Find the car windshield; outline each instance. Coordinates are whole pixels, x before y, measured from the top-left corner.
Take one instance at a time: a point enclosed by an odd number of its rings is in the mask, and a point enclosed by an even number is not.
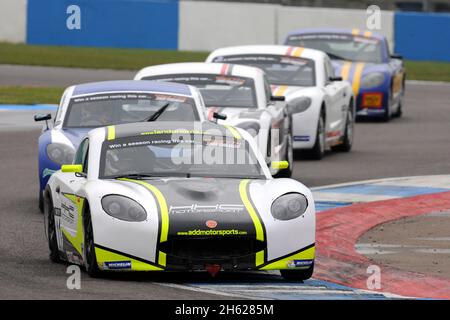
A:
[[[214,62],[232,63],[233,64],[247,65],[260,68],[264,70],[271,85],[305,86],[315,86],[315,76],[314,61],[308,59],[288,56],[274,55],[263,55],[249,54],[247,55],[238,55],[215,57]]]
[[[257,108],[254,80],[250,78],[226,75],[206,74],[175,74],[173,75],[165,75],[145,77],[144,80],[155,80],[160,81],[181,83],[195,86],[200,90],[205,103],[207,107],[232,107]]]
[[[221,177],[240,178],[266,178],[256,157],[247,141],[241,138],[225,137],[219,132],[198,132],[194,133],[184,130],[172,130],[168,132],[154,131],[137,136],[108,140],[103,143],[100,164],[100,179],[110,179],[130,176],[137,177]]]
[[[380,40],[369,37],[344,34],[307,34],[303,35],[293,35],[288,38],[286,45],[305,47],[320,50],[325,52],[334,60],[344,60],[365,62],[378,63],[382,63],[382,53]]]
[[[194,100],[188,97],[176,95],[155,93],[141,93],[128,92],[124,93],[117,93],[99,94],[72,98],[69,104],[63,125],[64,128],[82,127],[96,127],[127,123],[145,121],[151,119],[152,115],[167,104],[167,106],[157,119],[159,121],[195,121],[199,119]]]

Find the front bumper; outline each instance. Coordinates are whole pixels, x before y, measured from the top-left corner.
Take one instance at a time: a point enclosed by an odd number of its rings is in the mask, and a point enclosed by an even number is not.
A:
[[[263,243],[258,244],[259,241],[254,241],[247,239],[235,239],[231,241],[224,239],[231,244],[225,247],[225,241],[221,244],[211,239],[195,239],[195,241],[187,240],[173,241],[164,244],[161,248],[169,252],[163,254],[160,252],[159,256],[164,255],[164,262],[160,258],[159,263],[147,261],[122,253],[102,247],[96,246],[96,252],[97,262],[100,269],[110,271],[206,271],[208,266],[215,265],[219,265],[221,271],[280,270],[285,269],[299,270],[308,269],[314,263],[315,253],[315,245],[312,244],[289,255],[271,261],[259,260],[257,256],[266,249]],[[219,246],[217,251],[213,251],[214,246]],[[245,246],[240,248],[235,246],[238,244]]]

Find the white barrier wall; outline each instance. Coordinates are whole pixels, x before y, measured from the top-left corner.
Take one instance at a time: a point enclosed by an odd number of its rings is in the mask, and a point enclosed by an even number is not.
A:
[[[216,2],[210,2],[196,1],[192,2],[186,1],[180,1],[179,14],[179,39],[178,46],[179,50],[189,50],[210,51],[223,46],[241,45],[248,44],[273,44],[276,37],[276,5]]]
[[[179,38],[178,42],[180,50],[187,50],[210,51],[219,47],[246,44],[267,44],[282,43],[286,35],[289,31],[301,28],[331,27],[352,29],[359,28],[366,31],[366,20],[368,16],[365,10],[295,7],[262,4],[190,1],[180,1],[179,22]],[[381,30],[374,30],[387,37],[392,49],[394,42],[394,13],[390,11],[381,11]]]
[[[26,16],[27,8],[27,0],[0,0],[0,41],[15,42],[15,43],[22,42],[22,43],[26,41],[26,24],[27,14]]]
[[[318,8],[302,7],[283,7],[281,6],[277,8],[278,14],[278,43],[282,43],[289,31],[302,28],[313,28],[330,27],[351,29],[356,28],[363,30],[367,30],[366,23],[368,15],[365,10],[343,9]],[[394,42],[394,12],[390,11],[381,11],[380,23],[381,25],[381,30],[372,30],[383,35],[386,37],[392,50]]]

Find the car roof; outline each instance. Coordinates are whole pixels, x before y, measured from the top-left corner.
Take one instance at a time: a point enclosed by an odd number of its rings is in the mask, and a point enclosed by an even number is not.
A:
[[[72,96],[86,95],[98,93],[117,92],[125,92],[129,91],[144,92],[158,92],[176,94],[191,96],[190,86],[182,84],[151,81],[120,80],[115,81],[111,81],[95,82],[76,85],[73,92]]]
[[[144,77],[159,75],[182,74],[186,73],[199,74],[207,74],[230,75],[254,78],[263,76],[263,71],[258,68],[249,66],[219,63],[193,62],[188,62],[184,63],[177,63],[165,64],[147,67],[139,71],[135,78],[136,79],[141,79]]]
[[[384,40],[384,36],[378,33],[355,28],[354,29],[338,28],[304,28],[302,29],[298,29],[291,31],[287,34],[286,41],[289,36],[295,35],[318,34],[324,34],[322,33],[331,34],[350,34],[363,36],[370,37],[380,40]]]
[[[299,57],[306,58],[314,60],[321,58],[326,55],[324,52],[317,50],[313,49],[290,46],[280,45],[248,45],[244,46],[240,46],[226,47],[215,50],[210,56],[211,57],[239,55],[252,54],[261,54],[278,55]]]
[[[231,138],[241,136],[238,132],[238,129],[230,126],[219,125],[213,122],[185,121],[157,121],[153,122],[144,122],[115,125],[92,130],[91,133],[94,134],[98,130],[104,130],[105,136],[108,140],[113,140],[119,138],[139,136],[148,134],[181,133],[179,134],[188,133],[199,133],[212,130],[223,136]]]

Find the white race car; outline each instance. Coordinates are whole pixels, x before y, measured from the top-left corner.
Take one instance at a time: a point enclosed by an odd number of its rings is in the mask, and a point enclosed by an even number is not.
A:
[[[266,159],[266,164],[272,161],[285,160],[291,164],[288,168],[271,172],[278,177],[290,177],[292,173],[293,159],[292,132],[292,115],[308,107],[311,102],[309,98],[304,97],[301,105],[300,101],[294,106],[286,105],[283,98],[275,97],[271,94],[270,86],[264,73],[261,69],[247,66],[215,63],[177,63],[153,66],[145,68],[137,73],[134,80],[152,80],[187,84],[197,87],[201,93],[208,111],[208,117],[211,121],[213,113],[219,113],[227,116],[226,120],[219,120],[218,124],[228,124],[248,130],[256,138],[259,149]]]
[[[207,59],[207,62],[215,62],[239,64],[254,66],[264,70],[272,87],[273,94],[279,96],[285,96],[288,104],[295,105],[299,99],[301,104],[305,96],[312,98],[310,106],[301,113],[293,115],[293,148],[307,150],[314,159],[321,159],[327,147],[343,151],[350,151],[353,140],[355,109],[354,97],[350,83],[335,76],[333,67],[330,59],[324,52],[316,50],[297,47],[274,45],[253,45],[248,46],[231,47],[218,49],[212,52]]]
[[[251,135],[243,129],[223,126],[210,122],[141,122],[93,129],[79,146],[73,164],[64,166],[51,176],[44,194],[44,219],[51,260],[55,262],[62,260],[85,266],[88,273],[94,277],[103,271],[138,271],[205,270],[213,274],[221,270],[280,270],[284,278],[302,280],[309,278],[313,274],[315,251],[315,208],[311,191],[296,180],[285,178],[273,179]]]

